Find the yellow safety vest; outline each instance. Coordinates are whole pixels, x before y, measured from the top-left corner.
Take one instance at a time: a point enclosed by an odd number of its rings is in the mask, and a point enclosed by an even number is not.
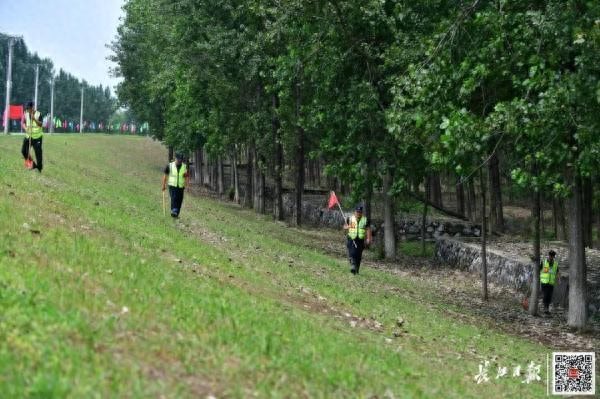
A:
[[[26,132],[25,131],[26,137],[30,137],[30,135],[32,139],[37,139],[43,137],[43,129],[34,122],[31,117],[29,111],[26,111],[24,115],[25,116]],[[39,111],[35,111],[34,114],[35,120],[39,120],[41,115]]]
[[[169,165],[169,170],[168,185],[174,187],[184,188],[185,182],[185,175],[187,171],[187,166],[183,162],[178,172],[176,162],[171,162]]]
[[[349,224],[348,237],[353,240],[357,238],[359,239],[363,239],[366,237],[367,219],[364,215],[358,222],[355,215],[352,215],[349,220]]]
[[[552,267],[546,258],[543,264],[542,269],[540,273],[540,283],[545,284],[555,285],[556,280],[556,276],[558,272],[558,263],[555,258]]]

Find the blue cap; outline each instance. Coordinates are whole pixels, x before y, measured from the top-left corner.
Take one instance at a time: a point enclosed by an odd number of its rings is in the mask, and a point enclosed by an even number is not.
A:
[[[355,207],[355,211],[357,212],[361,212],[362,214],[363,210],[363,206],[362,205],[358,205]]]
[[[183,160],[183,154],[179,153],[176,153],[175,155],[175,159],[179,160]]]

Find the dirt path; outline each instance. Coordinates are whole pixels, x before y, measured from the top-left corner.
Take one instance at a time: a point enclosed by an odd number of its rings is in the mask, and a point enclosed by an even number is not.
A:
[[[432,259],[408,256],[400,254],[394,262],[375,260],[373,251],[367,251],[363,266],[396,275],[405,280],[413,281],[419,285],[432,287],[427,291],[401,292],[422,304],[442,311],[464,322],[476,325],[483,325],[510,334],[527,338],[558,350],[591,350],[600,347],[600,321],[596,320],[591,322],[588,330],[584,332],[572,330],[566,323],[566,311],[562,309],[554,310],[550,316],[532,317],[521,307],[522,294],[507,288],[490,283],[488,285],[489,301],[483,301],[481,294],[481,282],[477,276],[469,272],[449,269]],[[342,234],[334,230],[309,228],[297,229],[289,227],[297,231],[298,242],[296,244],[317,250],[334,257],[341,258],[346,257]],[[352,325],[358,324],[373,330],[379,330],[378,321],[362,320],[339,309],[330,309],[318,292],[300,289],[293,298],[286,298],[310,311],[326,314],[339,318],[347,318]],[[218,246],[226,244],[221,237],[215,236],[210,232],[193,225],[186,230]],[[383,290],[392,295],[399,295],[399,288],[391,286],[383,286],[375,289]],[[216,200],[216,196],[195,190],[194,194]],[[233,247],[225,245],[228,251],[235,251]]]
[[[565,309],[555,309],[550,316],[536,317],[530,316],[521,306],[522,293],[488,282],[489,301],[483,301],[481,293],[481,282],[478,276],[468,272],[446,268],[435,260],[399,255],[395,262],[388,262],[372,260],[365,261],[364,265],[387,273],[391,273],[422,284],[430,284],[435,287],[430,298],[416,297],[421,302],[430,300],[433,307],[441,309],[459,319],[474,324],[484,324],[498,329],[507,333],[526,337],[557,349],[572,350],[590,350],[600,347],[600,322],[592,319],[588,331],[582,332],[574,330],[567,326],[567,315]],[[333,256],[346,256],[342,245],[333,246],[329,243],[319,247]],[[381,287],[393,293],[395,287]],[[326,240],[322,239],[313,241],[312,245]]]

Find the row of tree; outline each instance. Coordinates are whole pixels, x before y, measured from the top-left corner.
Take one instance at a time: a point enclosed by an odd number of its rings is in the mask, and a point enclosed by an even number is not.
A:
[[[481,215],[488,215],[494,231],[503,231],[502,183],[508,180],[530,193],[538,233],[540,194],[567,202],[570,250],[569,325],[581,327],[587,323],[584,204],[593,205],[598,184],[600,101],[600,3],[581,0],[520,1],[516,0],[435,0],[424,2],[401,0],[277,0],[226,1],[204,0],[128,0],[124,7],[125,15],[113,48],[118,74],[124,78],[118,89],[119,98],[142,120],[149,120],[152,132],[172,147],[193,151],[203,148],[217,166],[228,157],[234,166],[241,154],[249,161],[252,207],[263,213],[265,182],[272,181],[275,200],[274,216],[282,218],[282,186],[286,170],[294,182],[296,209],[301,209],[307,159],[320,158],[326,165],[326,173],[352,186],[355,198],[364,198],[369,206],[374,191],[383,193],[386,256],[395,256],[394,199],[406,192],[425,201],[422,186],[428,198],[440,197],[439,173],[454,175],[460,214],[466,212],[464,197],[471,198],[479,188]],[[531,300],[532,312],[537,312],[537,300]],[[539,232],[535,256],[539,263]],[[296,212],[296,223],[301,223],[301,212]]]
[[[85,120],[107,121],[116,109],[116,99],[111,95],[110,88],[101,85],[93,86],[61,69],[56,73],[53,63],[49,58],[42,59],[35,53],[30,52],[22,38],[17,38],[14,43],[13,48],[12,69],[11,104],[23,104],[34,99],[36,65],[39,65],[38,86],[38,109],[45,114],[50,113],[51,91],[51,78],[55,76],[54,101],[54,115],[63,120],[80,120],[81,87],[84,87],[85,115]],[[0,32],[0,76],[4,78],[0,84],[0,109],[5,110],[5,95],[8,60],[8,50],[9,36]]]

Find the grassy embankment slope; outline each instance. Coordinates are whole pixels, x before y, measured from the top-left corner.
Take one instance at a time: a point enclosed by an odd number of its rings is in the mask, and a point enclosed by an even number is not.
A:
[[[19,157],[21,137],[0,137],[0,390],[2,397],[202,397],[209,394],[231,397],[372,397],[542,397],[545,393],[545,360],[549,349],[519,338],[453,318],[425,282],[421,287],[389,273],[364,267],[359,277],[350,275],[345,259],[337,259],[305,244],[312,232],[288,227],[231,205],[187,195],[179,223],[161,215],[160,181],[166,152],[157,142],[138,137],[76,136],[57,135],[45,138],[46,167],[43,174],[25,170]],[[532,360],[542,364],[542,381],[528,385],[510,376],[512,365],[524,367]],[[492,361],[489,384],[477,385],[472,379],[485,359]],[[509,366],[509,376],[495,381],[496,365]],[[394,325],[399,316],[406,321],[402,329]]]

